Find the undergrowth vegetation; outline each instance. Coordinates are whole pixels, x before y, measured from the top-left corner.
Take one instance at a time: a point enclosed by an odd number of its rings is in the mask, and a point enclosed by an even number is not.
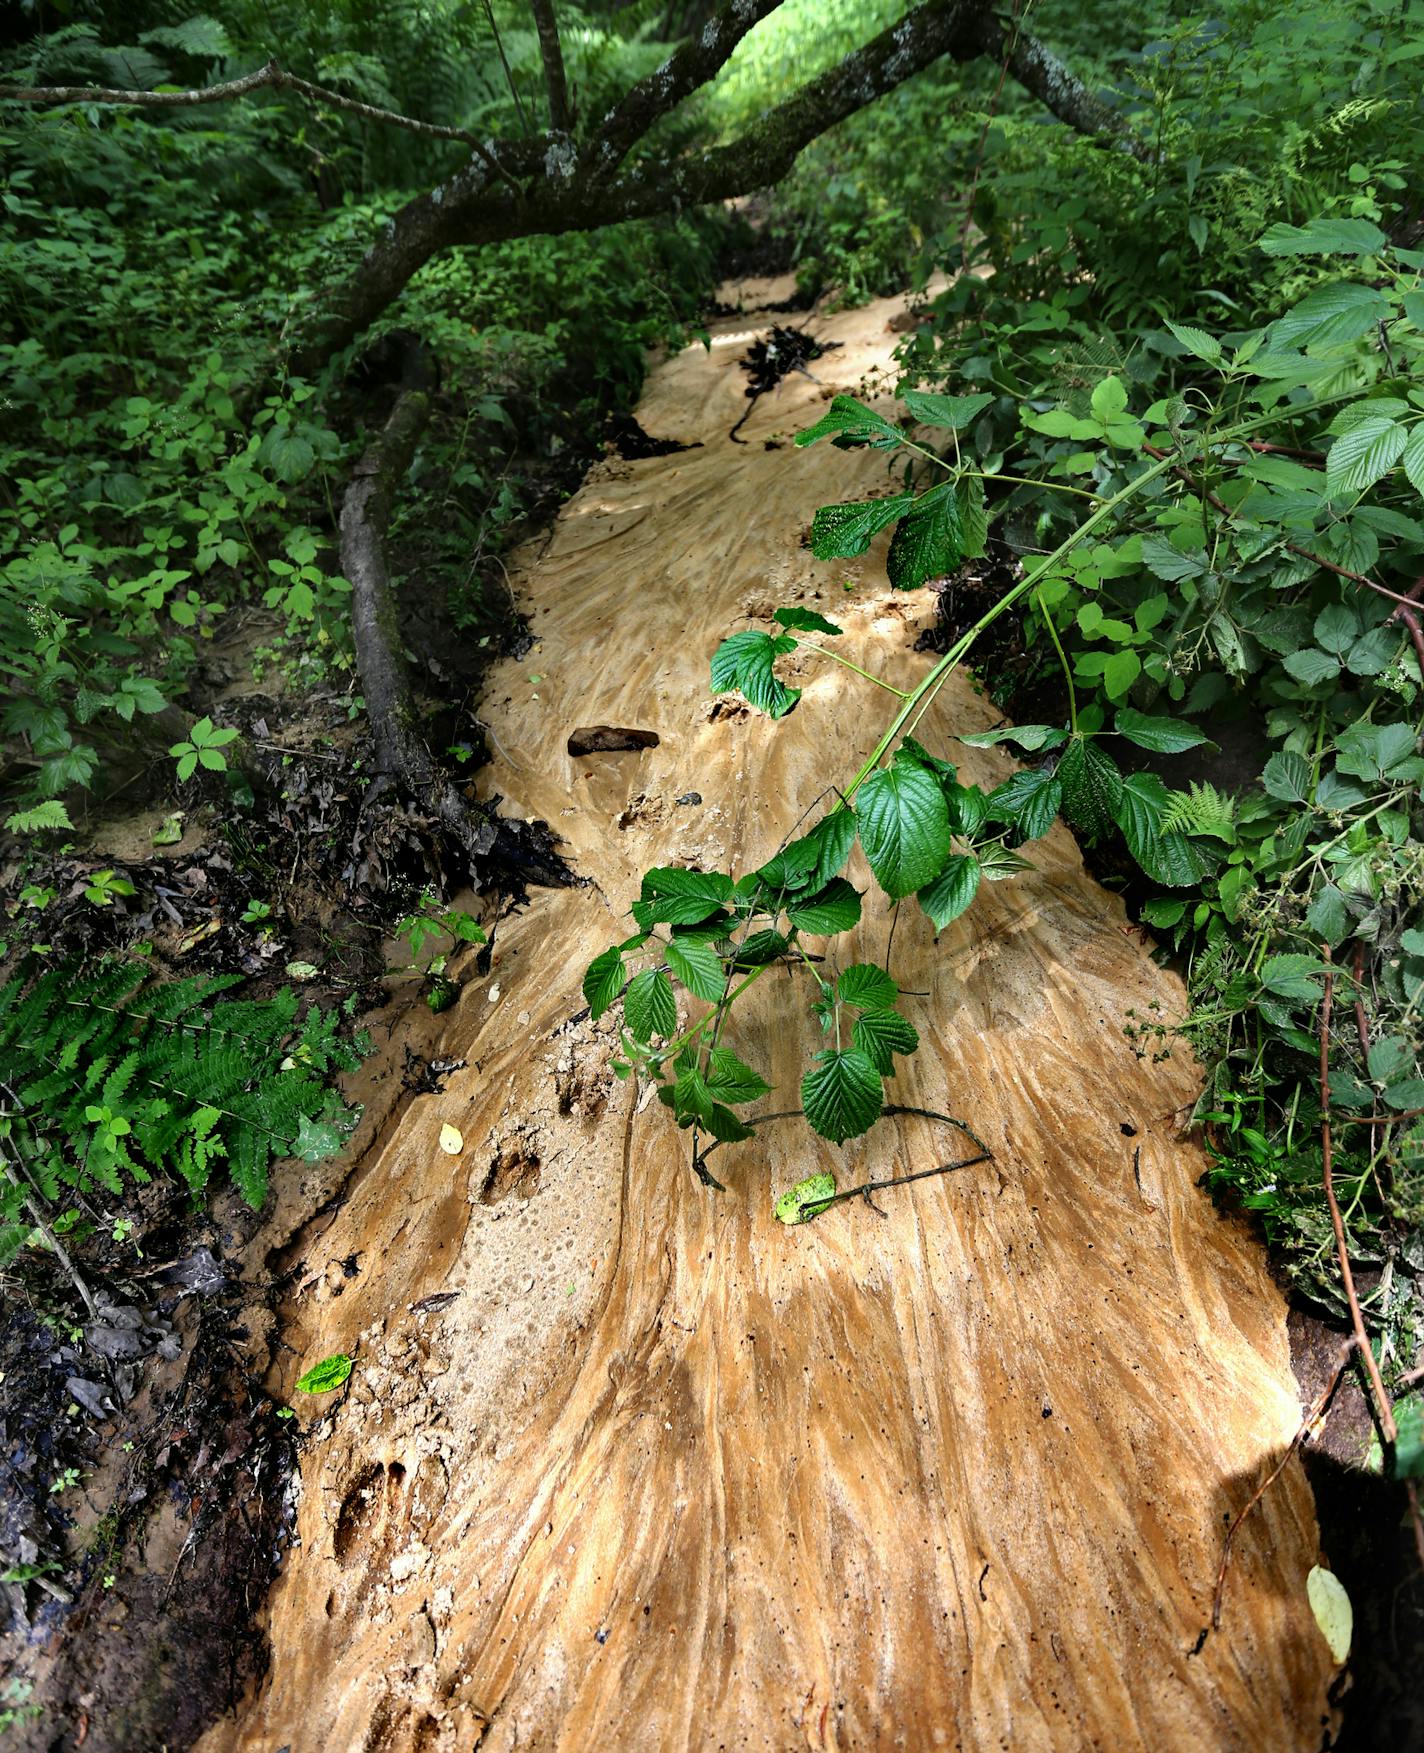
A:
[[[1424,936],[1420,729],[1424,711],[1424,249],[1419,0],[1234,0],[1210,14],[1134,0],[1111,14],[1084,4],[919,8],[914,32],[857,61],[904,12],[889,0],[789,0],[751,31],[753,8],[559,6],[563,65],[553,67],[524,5],[340,5],[283,12],[237,0],[209,18],[149,0],[15,32],[0,61],[2,379],[1,722],[12,900],[0,1010],[0,1261],[31,1248],[55,1255],[161,1171],[201,1197],[219,1172],[260,1205],[273,1161],[337,1150],[351,1122],[329,1081],[358,1060],[347,1003],[301,1007],[285,987],[238,999],[231,972],[159,979],[146,926],[71,961],[58,944],[57,860],[80,861],[65,903],[115,917],[136,894],[129,866],[77,838],[138,801],[161,809],[166,846],[207,806],[247,884],[243,973],[264,966],[274,845],[309,800],[349,903],[374,865],[404,861],[388,913],[437,1009],[458,993],[429,937],[483,943],[415,808],[381,841],[366,802],[400,776],[372,761],[363,674],[378,674],[410,764],[477,763],[479,660],[518,641],[501,556],[562,498],[637,394],[648,349],[692,341],[734,240],[833,303],[918,284],[896,407],[840,396],[798,440],[867,450],[875,496],[807,510],[818,560],[864,555],[885,534],[889,583],[913,591],[988,556],[1010,584],[952,611],[940,659],[888,705],[884,733],[826,811],[755,871],[649,870],[626,938],[594,961],[584,989],[595,1018],[620,1007],[620,1074],[653,1077],[708,1182],[710,1149],[752,1135],[768,1085],[729,1032],[734,1001],[772,967],[796,966],[824,1042],[805,1069],[798,1112],[837,1145],[894,1111],[885,1086],[920,1037],[890,968],[822,960],[862,911],[845,869],[858,842],[884,896],[949,928],[1063,816],[1188,978],[1189,1012],[1132,1019],[1139,1054],[1197,1053],[1215,1192],[1252,1212],[1303,1297],[1350,1321],[1369,1358],[1393,1469],[1424,1472],[1417,1396],[1388,1411],[1424,1335]],[[781,719],[797,704],[776,664],[800,644],[878,688],[833,620],[790,605],[711,654],[711,685]],[[950,672],[978,662],[1012,726],[962,741],[1008,743],[1024,767],[987,793],[921,737],[921,718]],[[707,178],[800,82],[843,120],[750,160],[756,229]],[[389,525],[352,549],[343,496],[392,429]],[[1007,76],[1029,27],[1082,76],[1079,83]],[[364,276],[389,292],[333,322],[325,350],[310,342],[318,315]],[[776,1208],[799,1224],[848,1195],[819,1176]],[[249,81],[230,105],[169,105],[161,90]],[[453,243],[391,257],[468,205],[475,216]],[[132,102],[20,97],[29,87],[120,87]],[[309,710],[322,742],[295,749],[274,733]],[[1006,34],[930,35],[951,13]],[[460,773],[438,795],[452,816],[475,795]],[[292,759],[336,765],[330,780],[294,777]],[[623,209],[600,206],[629,160]],[[303,85],[259,79],[273,56]],[[422,716],[392,677],[418,677]],[[701,1008],[679,1029],[678,987]]]

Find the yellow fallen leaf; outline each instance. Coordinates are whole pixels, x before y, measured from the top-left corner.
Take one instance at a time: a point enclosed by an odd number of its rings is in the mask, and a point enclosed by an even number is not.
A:
[[[1307,1596],[1317,1623],[1337,1664],[1344,1665],[1350,1652],[1353,1624],[1353,1612],[1348,1594],[1336,1575],[1331,1571],[1315,1566],[1310,1570],[1307,1580]]]
[[[445,1152],[453,1156],[459,1155],[463,1148],[463,1135],[459,1129],[447,1122],[442,1125],[439,1137],[440,1148]]]

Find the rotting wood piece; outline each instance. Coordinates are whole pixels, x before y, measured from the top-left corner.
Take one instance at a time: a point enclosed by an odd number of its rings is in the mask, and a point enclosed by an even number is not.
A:
[[[587,961],[617,936],[642,871],[656,865],[756,868],[826,787],[861,762],[881,724],[852,679],[791,653],[785,672],[805,692],[794,723],[708,715],[708,657],[724,634],[793,601],[833,614],[866,667],[900,687],[924,672],[913,642],[933,603],[887,589],[881,548],[826,569],[799,546],[816,505],[873,493],[884,463],[858,450],[764,451],[766,433],[812,423],[825,397],[891,365],[891,301],[830,316],[825,390],[795,376],[749,420],[747,450],[720,441],[744,402],[725,348],[690,348],[652,371],[638,415],[649,430],[710,443],[627,471],[599,466],[513,577],[542,638],[537,701],[513,662],[493,673],[484,705],[501,745],[490,776],[521,812],[554,820],[587,886],[539,893],[503,923],[489,985],[450,1012],[435,1052],[470,1064],[403,1112],[304,1251],[311,1270],[360,1248],[374,1265],[333,1299],[319,1287],[288,1310],[279,1396],[307,1363],[342,1350],[357,1356],[350,1396],[302,1453],[301,1542],[271,1600],[269,1678],[203,1753],[370,1753],[740,1749],[1001,1753],[1316,1753],[1336,1671],[1304,1592],[1320,1539],[1300,1458],[1292,1458],[1237,1533],[1221,1629],[1198,1652],[1228,1523],[1301,1426],[1282,1300],[1250,1230],[1216,1211],[1198,1183],[1207,1163],[1173,1113],[1200,1088],[1189,1057],[1139,1061],[1121,1032],[1129,1008],[1181,1013],[1181,982],[1153,962],[1061,826],[1033,848],[1034,871],[993,885],[940,937],[914,906],[901,908],[891,971],[914,999],[922,1048],[897,1074],[896,1101],[964,1118],[994,1159],[893,1190],[878,1218],[857,1198],[789,1230],[775,1220],[774,1197],[826,1170],[845,1188],[945,1163],[943,1126],[901,1114],[839,1150],[790,1120],[713,1158],[725,1194],[700,1186],[667,1110],[612,1074],[617,1033],[577,1017]],[[731,1045],[777,1088],[767,1105],[786,1108],[821,1037],[800,981],[774,973],[745,995]],[[967,677],[953,677],[915,733],[987,788],[1015,771],[1009,754],[952,742],[996,720]],[[634,722],[654,699],[661,742],[636,758],[570,763],[569,725]],[[480,1202],[494,1160],[540,1166],[530,1197]],[[869,902],[844,961],[883,960],[889,920]],[[471,1141],[459,1159],[437,1147],[447,1118]],[[381,1495],[361,1494],[375,1462],[385,1466]]]

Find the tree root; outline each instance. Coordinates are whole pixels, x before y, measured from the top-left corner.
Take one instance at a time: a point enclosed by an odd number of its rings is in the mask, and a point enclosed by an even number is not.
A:
[[[467,862],[473,883],[480,888],[496,868],[542,886],[566,886],[575,880],[564,862],[534,846],[520,824],[500,818],[491,807],[470,804],[434,759],[422,735],[413,686],[402,652],[398,612],[387,569],[385,539],[396,495],[428,418],[438,378],[434,363],[417,337],[405,336],[397,396],[387,420],[356,465],[342,501],[340,552],[344,575],[352,587],[350,627],[375,750],[375,779],[363,806],[363,814],[386,794],[397,790],[415,803]]]

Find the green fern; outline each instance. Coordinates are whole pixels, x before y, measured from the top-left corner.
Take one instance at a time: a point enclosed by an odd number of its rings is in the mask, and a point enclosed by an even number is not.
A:
[[[1162,817],[1161,828],[1163,833],[1175,831],[1217,838],[1229,844],[1235,842],[1236,801],[1207,782],[1192,782],[1189,792],[1174,792]]]
[[[223,996],[241,977],[204,976],[160,984],[145,967],[107,959],[85,967],[50,968],[0,987],[0,1134],[7,1176],[0,1188],[0,1263],[15,1253],[30,1233],[20,1214],[27,1180],[50,1202],[98,1188],[120,1197],[126,1182],[142,1184],[156,1173],[174,1173],[197,1195],[207,1187],[215,1167],[224,1162],[242,1197],[255,1209],[266,1199],[272,1162],[296,1155],[313,1162],[340,1149],[358,1117],[328,1084],[331,1074],[356,1068],[367,1044],[342,1034],[343,1017],[314,1007],[298,1022],[299,1000],[289,988],[262,1002]]]

